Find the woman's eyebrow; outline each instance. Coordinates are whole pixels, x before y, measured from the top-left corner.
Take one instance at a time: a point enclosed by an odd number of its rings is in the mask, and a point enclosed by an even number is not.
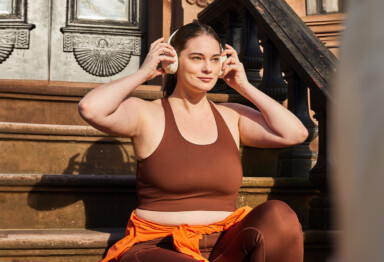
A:
[[[197,55],[204,56],[204,54],[196,52],[193,52],[188,55]],[[212,55],[212,57],[215,56],[220,56],[220,54],[216,54]]]
[[[203,56],[203,54],[201,53],[195,52],[193,52],[188,55],[198,55]]]

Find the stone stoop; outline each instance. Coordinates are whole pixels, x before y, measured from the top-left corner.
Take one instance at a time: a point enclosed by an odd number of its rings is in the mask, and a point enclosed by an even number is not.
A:
[[[103,175],[56,175],[34,174],[0,174],[0,209],[7,212],[0,212],[0,229],[49,229],[72,228],[106,228],[125,227],[131,213],[138,205],[136,194],[136,180],[134,176]],[[237,201],[238,207],[247,205],[253,207],[272,199],[279,199],[289,204],[297,214],[299,219],[303,226],[308,225],[308,210],[309,202],[318,192],[312,188],[307,178],[300,178],[244,177]]]
[[[0,261],[80,261],[99,261],[111,245],[124,236],[124,229],[131,213],[137,205],[134,176],[110,175],[81,175],[11,174],[0,174],[0,209],[7,212],[0,212]],[[296,212],[305,230],[308,222],[308,202],[318,193],[311,186],[307,179],[299,178],[244,177],[238,200],[238,206],[248,205],[254,207],[270,199],[279,199],[288,203]],[[330,252],[330,237],[329,232],[304,230],[305,234],[306,262],[326,261],[324,257]]]
[[[93,262],[100,261],[105,254],[108,248],[124,236],[125,228],[110,228],[98,229],[94,229],[62,229],[58,230],[52,229],[28,230],[0,230],[0,262],[65,262]],[[337,235],[337,232],[329,231],[316,231],[304,230],[305,248],[304,262],[317,262],[324,261],[329,256],[332,244],[330,240]]]
[[[77,104],[81,98],[91,88],[43,88],[32,92],[28,86],[20,88],[16,86],[8,94],[9,88],[0,91],[0,96],[4,103],[0,107],[0,178],[0,261],[54,261],[99,261],[110,246],[124,235],[124,229],[131,213],[137,207],[135,171],[136,166],[131,139],[111,137],[86,125],[77,112]],[[307,229],[309,201],[318,194],[307,178],[283,177],[273,177],[276,172],[278,150],[253,149],[242,146],[240,150],[244,171],[244,177],[237,201],[238,207],[246,205],[254,207],[268,200],[278,199],[287,203],[295,210],[303,227]],[[306,262],[324,262],[331,249],[332,232],[305,230]],[[149,100],[160,98],[162,93],[157,89],[148,90],[144,87],[133,95]],[[210,94],[208,98],[215,102],[244,102],[234,95]]]

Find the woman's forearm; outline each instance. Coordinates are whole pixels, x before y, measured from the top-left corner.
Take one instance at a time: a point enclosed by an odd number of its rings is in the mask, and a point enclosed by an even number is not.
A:
[[[79,104],[79,111],[82,116],[88,120],[91,120],[96,117],[105,117],[109,115],[115,111],[126,97],[136,88],[140,85],[144,83],[148,78],[148,74],[142,70],[138,70],[138,71],[130,75],[124,77],[102,85],[92,90],[86,94]]]
[[[308,131],[299,119],[291,112],[283,106],[273,99],[259,90],[249,83],[247,83],[244,87],[238,90],[240,94],[246,98],[259,109],[268,125],[277,135],[285,139],[290,141],[300,143],[304,141],[308,135]]]

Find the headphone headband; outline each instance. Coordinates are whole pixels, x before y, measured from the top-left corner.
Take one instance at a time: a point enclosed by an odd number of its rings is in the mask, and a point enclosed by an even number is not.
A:
[[[178,28],[177,30],[173,32],[170,36],[168,40],[168,44],[171,44],[171,41],[174,36],[178,31]]]
[[[165,62],[167,61],[162,62],[162,67],[168,75],[169,74],[175,74],[177,70],[178,66],[178,56],[176,52],[176,50],[174,50],[175,52],[175,57],[174,55],[175,62],[171,63],[172,62]],[[178,32],[178,29],[172,33],[169,38],[167,43],[171,45],[171,41],[176,33]],[[221,69],[222,63],[228,58],[226,57],[220,56],[220,67]],[[223,75],[223,71],[220,70],[219,78],[221,78]],[[220,47],[220,50],[223,51],[223,46],[222,48],[221,43],[219,43]]]

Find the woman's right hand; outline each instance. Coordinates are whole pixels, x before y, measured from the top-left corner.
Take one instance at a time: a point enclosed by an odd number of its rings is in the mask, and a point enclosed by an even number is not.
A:
[[[150,49],[142,65],[139,70],[144,71],[147,76],[147,81],[165,73],[164,68],[157,68],[160,62],[166,61],[173,62],[175,61],[174,57],[175,55],[173,47],[167,43],[163,43],[163,37],[162,37],[151,44]]]

